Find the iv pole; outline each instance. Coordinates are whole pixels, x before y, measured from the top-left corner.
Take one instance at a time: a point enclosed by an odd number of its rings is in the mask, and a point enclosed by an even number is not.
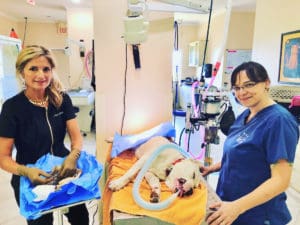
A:
[[[186,123],[189,127],[188,126],[185,133],[193,133],[193,124],[192,120],[197,121],[200,125],[205,126],[204,137],[203,136],[204,141],[203,145],[205,148],[205,154],[204,165],[209,167],[212,163],[211,152],[211,144],[213,143],[218,144],[218,139],[217,134],[218,124],[217,119],[209,118],[201,118],[201,112],[199,115],[196,108],[194,108],[194,113],[199,118],[191,118],[192,114],[187,113],[186,119]],[[212,85],[216,76],[221,63],[220,62],[224,52],[227,41],[227,35],[228,31],[231,12],[231,0],[227,0],[227,6],[224,30],[225,36],[224,34],[224,39],[221,46],[214,69],[212,78],[209,85],[206,90],[204,94],[207,95],[209,89]],[[209,17],[208,28],[205,47],[201,74],[202,77],[204,62],[205,64],[205,58],[207,46],[209,31],[211,17],[211,13],[213,4],[213,0],[211,0],[211,5]],[[200,93],[199,102],[198,104],[202,104],[203,97]],[[194,90],[192,90],[192,95],[193,101],[195,97]],[[198,86],[196,85],[200,83],[197,80],[193,86]],[[193,107],[197,106],[193,103]]]

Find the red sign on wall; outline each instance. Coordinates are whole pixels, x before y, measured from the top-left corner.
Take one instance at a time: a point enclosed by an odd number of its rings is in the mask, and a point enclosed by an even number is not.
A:
[[[67,24],[62,22],[61,22],[57,24],[57,33],[60,34],[67,34]]]

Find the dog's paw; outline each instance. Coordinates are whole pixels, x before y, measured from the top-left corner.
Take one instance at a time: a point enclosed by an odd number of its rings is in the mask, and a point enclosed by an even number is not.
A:
[[[115,191],[117,191],[123,188],[130,180],[126,179],[125,179],[122,177],[119,178],[111,181],[108,186],[110,190]]]

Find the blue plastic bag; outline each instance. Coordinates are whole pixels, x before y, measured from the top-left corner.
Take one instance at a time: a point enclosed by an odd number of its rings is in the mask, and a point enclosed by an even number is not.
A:
[[[98,162],[94,156],[82,151],[77,163],[78,168],[81,169],[82,172],[80,177],[64,185],[58,190],[51,193],[45,200],[38,202],[34,202],[34,200],[37,196],[32,191],[35,186],[33,185],[27,177],[21,177],[20,184],[20,213],[27,219],[36,219],[41,216],[41,212],[54,208],[75,203],[82,201],[93,199],[98,199],[101,197],[100,190],[98,183],[101,176],[103,170],[103,166]],[[35,164],[30,164],[26,166],[31,167],[36,167],[41,169],[47,172],[51,172],[54,167],[62,164],[65,158],[57,157],[50,154],[41,157]]]

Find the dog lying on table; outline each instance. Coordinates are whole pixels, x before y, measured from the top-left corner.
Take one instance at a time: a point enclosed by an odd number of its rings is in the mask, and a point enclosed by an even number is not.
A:
[[[151,187],[150,202],[155,203],[160,202],[160,181],[164,181],[169,189],[173,192],[179,192],[180,197],[192,195],[193,189],[199,186],[202,179],[200,171],[201,163],[195,160],[186,158],[178,151],[172,148],[168,148],[160,153],[154,161],[146,173],[145,178],[150,186]],[[134,165],[122,176],[110,182],[108,187],[113,191],[119,190],[128,184],[133,179],[156,149],[163,145],[170,144],[170,141],[166,138],[159,136],[152,138],[137,148],[135,154],[138,159]]]

